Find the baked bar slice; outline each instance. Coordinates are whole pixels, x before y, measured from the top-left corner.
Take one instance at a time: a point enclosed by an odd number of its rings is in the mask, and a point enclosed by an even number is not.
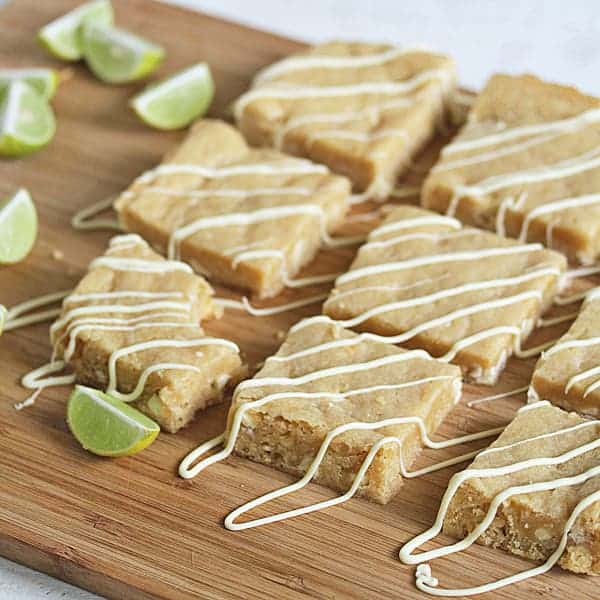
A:
[[[531,398],[548,400],[561,407],[596,417],[600,415],[600,288],[594,288],[587,296],[577,318],[568,330],[555,345],[542,354],[535,367],[529,392]]]
[[[480,453],[465,471],[454,476],[449,485],[449,492],[460,483],[450,502],[444,521],[443,530],[454,537],[463,538],[482,522],[496,496],[514,486],[526,486],[522,493],[511,493],[499,506],[490,524],[476,541],[534,560],[546,560],[558,547],[568,519],[579,502],[600,490],[600,424],[566,412],[544,401],[525,406],[490,448]],[[600,574],[600,502],[595,501],[579,514],[569,532],[565,549],[559,560],[559,565],[573,572],[595,575]],[[545,482],[548,489],[538,489]]]
[[[448,99],[455,86],[455,65],[449,57],[418,49],[405,49],[379,44],[333,42],[312,47],[306,51],[287,58],[259,72],[250,90],[239,98],[235,105],[235,115],[238,125],[251,144],[275,147],[295,155],[308,157],[351,179],[356,192],[368,192],[370,197],[383,199],[388,196],[396,180],[411,164],[411,160],[433,136],[437,125],[444,116]]]
[[[370,234],[367,243],[361,247],[349,271],[339,277],[322,310],[345,326],[382,335],[382,340],[415,348],[424,348],[433,355],[460,365],[469,378],[479,383],[492,384],[496,381],[507,359],[529,335],[540,315],[551,302],[561,274],[567,266],[564,257],[537,244],[523,244],[474,228],[462,227],[460,221],[416,207],[400,206],[390,213],[384,223]]]
[[[274,150],[249,148],[241,134],[233,127],[221,121],[201,120],[194,125],[184,142],[156,168],[139,177],[114,203],[124,229],[138,233],[169,258],[186,260],[199,273],[228,285],[250,289],[262,297],[276,295],[303,266],[312,260],[323,242],[329,240],[329,233],[343,223],[351,184],[345,178],[332,175],[326,167],[286,155]]]
[[[221,401],[226,388],[238,382],[245,373],[237,346],[231,341],[204,336],[199,321],[219,315],[211,298],[213,292],[209,285],[185,263],[165,260],[157,254],[136,234],[113,237],[106,253],[92,262],[87,273],[74,290],[64,301],[61,314],[50,330],[55,359],[62,360],[74,370],[78,382],[102,389],[125,401],[132,402],[142,411],[157,421],[164,430],[174,432],[188,423],[196,411]]]
[[[236,390],[230,411],[227,435],[236,435],[235,452],[239,455],[299,476],[305,473],[316,455],[328,432],[344,424],[369,423],[395,418],[399,421],[371,430],[351,429],[334,437],[316,474],[315,480],[340,492],[348,490],[371,447],[387,436],[397,436],[399,443],[384,443],[360,484],[358,493],[380,503],[387,503],[401,486],[401,464],[408,469],[423,445],[415,419],[420,420],[428,434],[433,433],[461,395],[461,374],[458,368],[432,359],[423,351],[410,352],[357,335],[340,327],[323,317],[315,317],[300,322],[292,328],[277,354],[269,359],[253,379],[241,383]],[[242,412],[239,431],[235,431],[235,415]],[[412,417],[411,425],[402,421]]]
[[[591,264],[600,252],[600,150],[598,143],[600,132],[600,99],[583,94],[574,88],[546,82],[529,75],[520,76],[494,75],[478,97],[470,113],[468,121],[454,141],[443,150],[439,161],[429,174],[423,189],[422,202],[425,207],[457,217],[466,222],[526,241],[537,241],[566,254],[570,259]]]

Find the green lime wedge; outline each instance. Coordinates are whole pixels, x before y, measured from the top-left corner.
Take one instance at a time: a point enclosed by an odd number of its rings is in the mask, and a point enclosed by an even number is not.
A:
[[[0,203],[0,264],[13,264],[25,258],[32,248],[37,236],[38,224],[37,211],[29,193],[24,189],[19,189],[12,197],[5,201]]]
[[[44,26],[38,33],[38,40],[52,55],[64,60],[75,61],[82,58],[81,37],[81,27],[83,23],[95,22],[108,25],[113,23],[114,18],[112,6],[109,0],[97,0],[82,5],[51,22]]]
[[[92,23],[84,25],[82,35],[83,55],[89,67],[98,78],[107,83],[125,83],[140,79],[148,75],[156,69],[164,57],[164,52],[163,48],[129,32],[109,26]]]
[[[144,449],[154,441],[160,430],[157,424],[132,406],[95,389],[77,385],[70,396],[67,409],[67,421],[71,431],[83,448],[95,454],[112,457],[132,455]]]
[[[0,304],[0,335],[2,334],[7,317],[7,311],[6,307]]]
[[[53,97],[57,87],[59,79],[58,73],[54,70],[45,68],[5,69],[0,68],[0,94],[2,94],[11,83],[15,81],[23,81],[27,83],[39,93],[44,99],[49,100]]]
[[[132,107],[140,118],[147,124],[153,127],[165,130],[177,129],[188,125],[195,119],[203,115],[209,107],[214,95],[215,87],[209,66],[205,63],[199,63],[153,85],[134,97],[131,102]]]
[[[32,87],[23,81],[16,80],[10,83],[0,101],[0,156],[21,156],[39,149],[47,144],[53,138],[56,128],[54,115],[49,103]]]

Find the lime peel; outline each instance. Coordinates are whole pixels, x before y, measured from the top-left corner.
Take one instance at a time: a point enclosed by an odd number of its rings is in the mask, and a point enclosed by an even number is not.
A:
[[[92,22],[112,24],[114,20],[114,14],[110,0],[96,0],[82,5],[54,20],[43,27],[38,34],[38,40],[53,55],[64,60],[75,61],[82,58],[81,41],[80,37],[82,24]]]
[[[37,211],[28,191],[22,188],[17,191],[13,196],[4,202],[0,202],[0,264],[13,264],[23,259],[31,250],[37,237],[38,225]]]
[[[45,68],[0,68],[0,92],[3,92],[13,81],[23,81],[38,91],[38,92],[44,99],[49,100],[53,97],[59,82],[59,76],[56,70]]]
[[[0,155],[9,156],[21,156],[39,149],[47,144],[53,138],[56,128],[56,122],[50,105],[27,83],[18,80],[10,83],[0,103]]]
[[[164,57],[164,49],[157,45],[127,31],[113,27],[95,23],[90,23],[83,26],[82,37],[83,55],[89,67],[98,78],[108,83],[126,83],[145,77],[156,69]]]
[[[144,449],[152,443],[160,431],[159,425],[130,405],[93,388],[77,385],[69,398],[67,410],[67,422],[73,435],[86,450],[101,456],[115,457],[132,455]]]
[[[175,129],[187,126],[194,120],[204,114],[210,106],[214,95],[215,87],[209,66],[205,63],[198,63],[158,83],[151,86],[133,98],[131,105],[138,116],[146,123],[159,129]]]

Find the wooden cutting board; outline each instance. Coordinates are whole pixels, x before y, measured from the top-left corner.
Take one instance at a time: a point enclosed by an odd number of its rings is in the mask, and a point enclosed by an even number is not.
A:
[[[85,453],[70,435],[65,424],[66,388],[46,390],[32,408],[17,413],[12,405],[26,396],[18,381],[23,374],[49,360],[50,347],[45,323],[3,335],[0,347],[0,554],[114,599],[175,599],[425,598],[413,585],[414,569],[397,562],[399,545],[432,523],[452,468],[408,482],[394,501],[385,507],[357,499],[327,511],[236,534],[222,528],[224,515],[243,502],[292,480],[288,475],[233,457],[188,482],[176,477],[177,462],[198,443],[222,431],[227,407],[218,407],[200,415],[194,424],[176,435],[163,434],[148,450],[130,459],[104,460]],[[92,258],[103,252],[109,232],[79,233],[69,227],[72,212],[119,191],[138,174],[156,164],[164,152],[174,146],[184,134],[156,132],[142,125],[127,107],[127,100],[141,85],[113,87],[100,84],[80,65],[69,66],[53,104],[58,118],[58,133],[49,147],[27,159],[0,162],[0,193],[25,185],[38,203],[41,220],[40,236],[31,257],[15,267],[0,269],[0,302],[11,305],[39,294],[74,287]],[[226,116],[228,104],[244,90],[256,69],[301,47],[300,43],[147,0],[115,1],[118,23],[166,46],[167,56],[161,75],[201,59],[211,63],[219,92],[211,115]],[[35,43],[35,32],[45,23],[78,4],[71,0],[16,0],[0,11],[0,58],[3,66],[66,66],[52,61]],[[319,304],[276,317],[262,318],[229,311],[208,330],[237,340],[253,365],[277,349],[282,334],[296,319],[319,311]],[[434,570],[444,587],[473,585],[526,568],[530,564],[489,548],[476,547],[435,563]],[[540,596],[598,598],[594,580],[558,571],[498,592],[494,597],[517,600]],[[523,396],[473,407],[458,406],[439,433],[442,438],[506,423],[523,401]],[[492,389],[467,386],[466,400],[525,385],[534,361],[511,361],[499,385]],[[269,508],[278,511],[331,497],[329,490],[313,485]],[[310,273],[347,268],[352,250],[322,253]],[[467,446],[446,451],[424,451],[417,467],[478,447]],[[322,288],[302,291],[307,295],[327,291]],[[435,152],[436,143],[423,160],[427,163]],[[538,338],[557,334],[548,328]],[[293,298],[289,294],[272,302],[276,303]]]

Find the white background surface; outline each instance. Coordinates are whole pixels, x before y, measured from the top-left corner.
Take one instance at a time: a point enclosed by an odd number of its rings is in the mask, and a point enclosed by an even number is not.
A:
[[[308,41],[320,41],[337,38],[385,41],[403,45],[424,44],[451,54],[458,63],[461,82],[466,86],[480,88],[493,71],[532,72],[549,79],[577,85],[588,92],[600,95],[600,0],[169,0],[173,3],[184,5]],[[0,600],[91,600],[97,597],[0,558]]]

